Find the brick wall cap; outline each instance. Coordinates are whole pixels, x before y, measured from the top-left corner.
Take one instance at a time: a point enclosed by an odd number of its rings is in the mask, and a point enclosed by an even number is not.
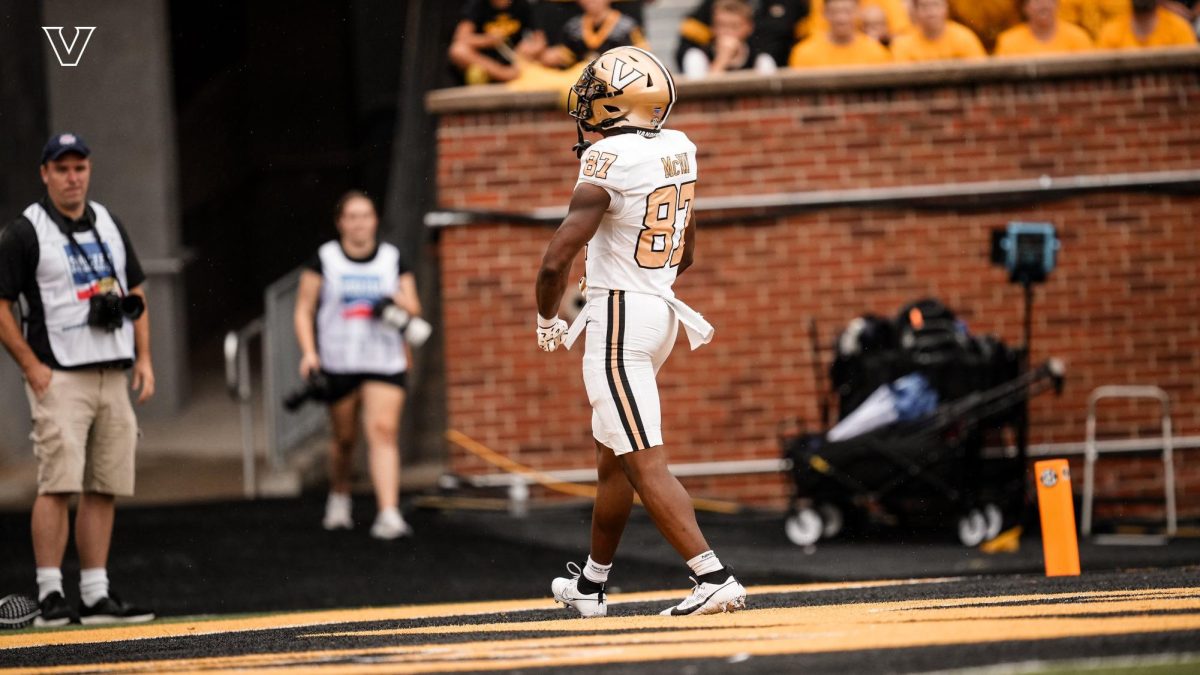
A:
[[[1054,78],[1089,77],[1130,73],[1200,69],[1200,48],[1164,48],[1134,51],[1109,51],[1036,58],[996,58],[978,61],[953,61],[919,64],[897,64],[884,66],[783,70],[769,77],[752,73],[732,73],[720,78],[693,81],[679,80],[678,89],[682,100],[832,91],[892,89],[1004,81],[1025,81]],[[503,85],[484,85],[436,90],[426,96],[426,108],[431,114],[515,110],[523,111],[558,108],[564,105],[561,93],[556,91],[511,91]]]

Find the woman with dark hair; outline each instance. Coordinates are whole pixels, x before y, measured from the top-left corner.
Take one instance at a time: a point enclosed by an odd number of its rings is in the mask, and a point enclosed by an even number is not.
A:
[[[401,327],[411,319],[418,324],[421,310],[414,279],[395,246],[378,240],[378,218],[374,202],[364,192],[350,191],[338,201],[334,217],[339,237],[322,245],[301,275],[294,316],[295,332],[301,349],[300,376],[306,380],[323,377],[333,434],[329,467],[331,486],[323,522],[325,529],[351,529],[351,476],[359,410],[368,447],[368,465],[379,509],[370,534],[378,539],[393,539],[413,533],[398,510],[400,465],[397,432],[405,397],[405,378],[408,360],[407,347]]]

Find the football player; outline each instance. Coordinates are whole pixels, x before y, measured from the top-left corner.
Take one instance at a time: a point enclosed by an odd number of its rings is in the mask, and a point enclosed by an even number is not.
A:
[[[677,98],[673,78],[659,59],[643,49],[627,46],[606,51],[587,66],[568,94],[568,111],[578,122],[580,172],[568,213],[547,247],[537,281],[538,345],[551,353],[561,344],[569,348],[585,327],[587,335],[582,371],[593,412],[591,424],[597,452],[598,492],[592,516],[590,555],[582,568],[573,562],[567,565],[570,576],[552,580],[555,599],[586,617],[606,615],[605,585],[636,492],[661,533],[691,568],[696,586],[685,600],[661,613],[668,615],[709,614],[744,608],[745,589],[715,555],[700,531],[688,492],[669,471],[662,438],[656,375],[674,345],[679,323],[683,324],[693,350],[711,339],[714,330],[703,317],[675,298],[672,288],[675,278],[692,264],[696,242],[693,212],[697,174],[696,147],[682,132],[662,128]],[[571,328],[557,316],[572,262],[586,243],[586,305]],[[599,133],[603,138],[592,145],[584,141],[584,131]]]

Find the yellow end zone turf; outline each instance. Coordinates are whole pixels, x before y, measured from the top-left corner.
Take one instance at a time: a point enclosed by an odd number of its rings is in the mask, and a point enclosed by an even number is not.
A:
[[[698,617],[627,616],[585,620],[570,618],[534,621],[363,629],[342,625],[333,631],[301,631],[287,638],[287,652],[196,657],[194,647],[177,659],[90,663],[5,672],[71,673],[76,672],[210,672],[252,668],[355,673],[399,673],[504,670],[540,667],[566,667],[688,659],[743,659],[748,657],[931,647],[1191,631],[1200,631],[1200,587],[1192,587],[941,598],[806,606],[804,595],[817,590],[848,589],[914,583],[893,581],[867,584],[830,584],[752,588],[752,595],[791,594],[779,607],[746,610],[735,614]],[[59,638],[61,644],[163,637],[162,631],[183,635],[378,621],[476,616],[550,607],[550,601],[536,600],[289,614],[215,622],[152,625],[52,633],[37,632],[0,638],[0,646],[12,648],[19,638]],[[623,595],[625,602],[678,599],[677,592]]]
[[[335,624],[454,617],[551,609],[558,606],[551,598],[538,599],[331,610],[240,616],[231,618],[209,617],[160,621],[144,624],[92,627],[75,626],[64,630],[34,630],[8,635],[0,635],[0,650],[13,648],[188,636]],[[803,593],[916,584],[944,583],[958,578],[943,578],[793,585],[761,586],[748,589],[748,594]],[[633,602],[678,601],[687,589],[620,594],[609,601],[613,605]]]

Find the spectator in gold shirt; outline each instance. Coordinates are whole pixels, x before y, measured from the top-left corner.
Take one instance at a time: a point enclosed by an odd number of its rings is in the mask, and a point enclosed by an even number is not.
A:
[[[1130,5],[1129,0],[1061,0],[1059,11],[1060,18],[1080,26],[1086,30],[1094,40],[1098,38],[1101,30],[1105,24],[1114,19],[1128,15],[1130,11]]]
[[[889,34],[894,36],[907,31],[911,26],[911,18],[905,0],[859,0],[860,11],[870,8],[875,8],[886,16]],[[828,28],[828,21],[824,8],[825,0],[810,0],[810,12],[807,19],[803,25],[797,27],[797,35],[803,38],[817,35],[826,32]],[[859,19],[861,28],[861,17]]]
[[[1132,13],[1112,20],[1102,28],[1097,44],[1101,49],[1128,49],[1175,46],[1191,46],[1197,43],[1196,35],[1188,22],[1169,10],[1158,6],[1156,0],[1131,0]]]
[[[993,47],[1000,33],[1020,23],[1022,19],[1021,8],[1021,0],[949,0],[951,18],[972,30],[988,50]]]
[[[861,7],[858,16],[858,24],[863,33],[875,40],[885,47],[889,45],[894,36],[885,11],[877,5],[866,5]]]
[[[1025,56],[1089,51],[1094,48],[1092,41],[1085,30],[1058,17],[1058,0],[1024,0],[1023,6],[1026,22],[1005,31],[998,38],[995,51],[995,56]]]
[[[890,62],[891,58],[886,48],[856,28],[856,19],[860,0],[825,0],[823,8],[826,29],[797,44],[790,55],[789,66],[794,68],[882,64]]]
[[[959,59],[986,58],[986,52],[978,37],[969,29],[948,19],[949,10],[947,0],[916,0],[913,13],[914,27],[906,33],[895,38],[892,43],[892,53],[897,62],[914,62]]]

